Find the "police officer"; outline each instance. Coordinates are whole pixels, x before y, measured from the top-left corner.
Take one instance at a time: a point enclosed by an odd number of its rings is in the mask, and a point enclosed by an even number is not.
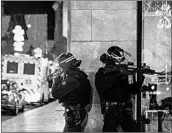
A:
[[[59,66],[63,69],[63,80],[60,80],[60,78],[56,78],[53,85],[52,90],[52,96],[60,101],[58,102],[63,104],[61,105],[65,107],[65,114],[64,112],[65,120],[65,125],[64,132],[83,132],[86,125],[88,117],[88,113],[91,109],[92,92],[90,83],[87,77],[87,74],[79,69],[80,63],[81,65],[81,60],[77,60],[71,53],[66,52],[61,54],[58,59]]]
[[[131,98],[132,94],[137,94],[140,90],[141,87],[144,80],[144,76],[141,74],[137,75],[140,76],[140,81],[136,82],[134,79],[133,83],[131,83],[129,81],[128,75],[121,72],[117,69],[120,64],[125,60],[125,51],[119,47],[115,46],[111,46],[107,51],[107,53],[102,54],[100,57],[100,61],[105,64],[105,66],[98,69],[98,70],[95,76],[95,85],[100,98],[101,110],[102,115],[103,113],[104,119],[104,123],[102,131],[105,132],[117,132],[120,126],[124,132],[130,132],[139,131],[138,127],[136,123],[133,118],[132,107],[132,103]]]

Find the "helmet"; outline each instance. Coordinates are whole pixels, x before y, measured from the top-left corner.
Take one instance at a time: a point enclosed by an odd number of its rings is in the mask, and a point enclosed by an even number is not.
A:
[[[65,52],[67,53],[62,53],[60,56],[59,54],[58,61],[59,64],[66,63],[67,63],[73,60],[74,58],[74,57],[71,53]]]
[[[117,46],[112,46],[107,50],[107,54],[106,52],[107,56],[111,57],[112,61],[113,59],[114,61],[119,63],[125,60],[125,53],[124,55],[125,51],[124,50]]]
[[[58,58],[58,62],[60,67],[62,68],[70,66],[79,67],[81,63],[81,60],[78,60],[73,56],[74,55],[68,52],[64,52],[66,53],[62,53]]]
[[[100,57],[100,61],[105,64],[106,64],[111,61],[110,55],[109,57],[106,53],[103,53]]]

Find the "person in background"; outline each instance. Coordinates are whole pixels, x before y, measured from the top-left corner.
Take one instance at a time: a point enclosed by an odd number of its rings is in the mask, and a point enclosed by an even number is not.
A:
[[[107,53],[102,54],[100,57],[100,61],[106,65],[103,67],[99,68],[95,75],[95,85],[100,98],[101,110],[102,115],[103,113],[104,119],[104,123],[102,131],[105,132],[117,132],[120,126],[124,132],[135,132],[139,131],[137,124],[134,120],[133,117],[131,96],[140,92],[140,89],[144,80],[144,76],[142,74],[138,74],[140,81],[135,82],[133,79],[133,83],[129,83],[129,79],[128,75],[123,73],[117,69],[120,64],[125,61],[125,51],[119,47],[115,46],[111,46],[107,51]]]
[[[53,84],[52,91],[52,96],[60,101],[58,102],[63,104],[61,105],[64,106],[65,110],[64,117],[65,115],[65,123],[64,132],[83,132],[86,125],[83,122],[87,123],[88,116],[88,112],[91,110],[92,94],[92,88],[90,84],[90,82],[86,73],[80,70],[79,67],[81,64],[81,60],[77,60],[71,53],[65,52],[67,53],[63,53],[58,57],[58,61],[59,65],[63,70],[63,79],[59,80],[59,78],[55,79]]]

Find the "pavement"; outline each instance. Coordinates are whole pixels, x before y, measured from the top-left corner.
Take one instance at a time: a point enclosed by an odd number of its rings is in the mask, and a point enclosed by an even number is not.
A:
[[[30,110],[18,115],[17,116],[2,122],[1,125],[1,131],[4,132],[63,132],[63,130],[65,123],[63,114],[64,112],[64,108],[57,102],[59,101],[55,101],[41,107]],[[103,125],[102,116],[100,112],[100,104],[96,103],[94,103],[90,112],[89,111],[88,121],[87,125],[85,129],[85,132],[101,132],[102,126]],[[151,120],[152,121],[150,125],[151,131],[156,130],[157,132],[157,127],[155,130],[154,127],[158,125],[156,119],[155,122]],[[169,126],[167,127],[172,127],[172,123],[171,120],[164,123],[167,125]],[[166,127],[162,127],[165,132],[169,132]],[[171,117],[168,119],[172,118],[172,115]]]
[[[63,114],[64,112],[64,108],[57,102],[59,101],[55,101],[48,104],[38,108],[34,109],[31,110],[18,115],[18,116],[12,118],[2,122],[1,125],[1,131],[4,132],[63,132],[63,130],[65,123]],[[88,121],[87,125],[85,129],[85,132],[101,132],[103,123],[102,119],[103,119],[101,112],[98,95],[95,89],[93,89],[93,103],[91,111],[89,113],[88,117]],[[94,74],[90,74],[89,76],[90,78],[91,84],[94,85]]]
[[[1,125],[1,131],[4,132],[63,132],[64,125],[65,123],[63,114],[64,112],[64,108],[57,102],[59,101],[55,101],[53,102],[48,104],[44,106],[28,111],[17,116],[2,122]],[[93,104],[92,110],[90,111],[87,125],[85,129],[86,132],[101,132],[102,122],[102,116],[100,113],[100,105],[98,104]]]

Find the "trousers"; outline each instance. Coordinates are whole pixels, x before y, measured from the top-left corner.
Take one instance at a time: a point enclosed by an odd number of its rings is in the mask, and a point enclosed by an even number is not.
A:
[[[136,122],[133,118],[133,116],[131,110],[127,110],[124,108],[122,108],[117,106],[115,107],[111,107],[105,112],[104,117],[104,123],[102,131],[105,132],[119,132],[119,129],[122,128],[122,131],[127,132],[139,132],[139,129]]]

